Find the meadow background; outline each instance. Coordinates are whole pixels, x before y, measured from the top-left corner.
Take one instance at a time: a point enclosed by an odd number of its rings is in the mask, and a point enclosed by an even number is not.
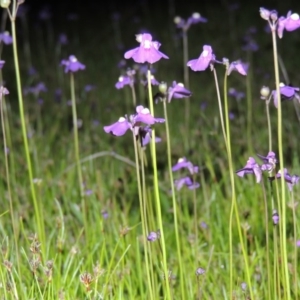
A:
[[[282,240],[282,227],[277,231],[272,214],[280,201],[268,184],[267,174],[263,176],[264,186],[256,183],[255,176],[234,177],[239,222],[234,218],[232,230],[232,247],[233,261],[230,260],[229,220],[232,197],[229,162],[236,171],[244,167],[249,157],[266,156],[269,150],[266,104],[260,97],[260,88],[266,85],[275,90],[274,66],[271,34],[266,29],[268,23],[259,16],[259,8],[276,9],[281,17],[290,10],[300,13],[300,4],[296,1],[208,2],[190,3],[171,1],[109,2],[106,7],[92,1],[57,2],[27,1],[20,6],[21,13],[16,22],[17,40],[26,128],[33,178],[29,179],[19,107],[12,45],[1,45],[1,59],[6,61],[2,71],[2,83],[10,92],[0,103],[5,134],[1,126],[0,208],[0,299],[299,299],[298,243],[300,239],[298,217],[299,186],[295,185],[292,193],[286,192],[286,240]],[[201,184],[195,191],[184,187],[176,192],[178,238],[174,228],[174,210],[168,166],[167,137],[165,124],[155,124],[155,132],[162,140],[156,145],[157,171],[163,232],[163,242],[159,237],[154,241],[147,240],[147,234],[161,231],[153,182],[150,146],[143,150],[145,165],[146,236],[142,227],[134,147],[131,134],[115,137],[104,132],[103,127],[117,121],[119,117],[135,113],[130,88],[116,89],[115,85],[121,75],[134,66],[133,59],[122,62],[126,51],[138,46],[134,34],[147,31],[162,44],[160,50],[170,58],[153,64],[155,79],[170,83],[184,81],[182,37],[173,20],[176,15],[186,19],[198,11],[208,22],[192,25],[188,32],[189,60],[199,57],[204,44],[211,45],[218,59],[225,57],[232,61],[240,59],[251,64],[246,78],[234,71],[228,78],[228,87],[240,92],[241,99],[228,95],[230,120],[232,160],[228,161],[219,115],[216,89],[211,70],[196,73],[189,70],[190,112],[187,120],[185,113],[187,99],[173,99],[168,106],[172,166],[176,164],[179,158],[185,157],[200,169],[193,179]],[[291,174],[300,175],[299,148],[300,130],[299,101],[282,101],[283,146],[284,164]],[[299,66],[300,30],[288,32],[277,42],[280,58],[280,80],[296,87],[300,86]],[[61,61],[74,54],[87,68],[74,74],[78,132],[84,196],[80,195],[73,132],[70,74],[65,74]],[[272,129],[272,150],[278,154],[277,129],[277,111],[272,100],[269,106]],[[139,79],[135,82],[137,103],[149,107],[147,88],[139,83]],[[5,9],[1,9],[1,31],[12,30]],[[222,100],[225,67],[217,65]],[[154,104],[155,117],[164,117],[163,103]],[[257,43],[257,51],[244,50],[249,38]],[[286,263],[282,257],[283,241],[287,250]],[[173,173],[174,180],[188,172]],[[36,204],[32,198],[32,185],[36,195]],[[153,94],[158,93],[158,87],[153,85]],[[167,256],[164,260],[162,243]],[[62,42],[62,33],[67,39]]]

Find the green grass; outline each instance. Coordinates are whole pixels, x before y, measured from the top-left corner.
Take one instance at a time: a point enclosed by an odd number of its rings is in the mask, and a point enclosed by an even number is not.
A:
[[[129,86],[120,91],[113,88],[120,75],[117,64],[127,50],[137,46],[133,36],[141,27],[129,21],[134,14],[129,8],[125,11],[119,25],[120,32],[116,32],[110,20],[97,36],[90,31],[89,20],[81,27],[76,23],[50,23],[50,31],[46,31],[46,24],[35,27],[29,22],[29,36],[21,38],[22,26],[17,22],[18,48],[22,88],[44,82],[48,91],[37,96],[23,94],[25,118],[37,205],[34,205],[24,147],[17,94],[12,46],[3,45],[1,57],[7,62],[1,72],[10,93],[1,101],[6,135],[1,128],[1,142],[4,147],[4,137],[10,152],[0,156],[0,193],[2,201],[0,215],[0,299],[250,299],[250,295],[255,299],[298,299],[300,294],[297,249],[294,242],[300,238],[297,234],[299,210],[289,208],[299,201],[299,186],[295,185],[293,195],[286,190],[286,241],[282,240],[284,226],[274,226],[272,220],[273,208],[282,211],[281,184],[270,186],[267,175],[263,174],[264,185],[256,183],[253,174],[241,179],[234,174],[234,184],[230,178],[230,164],[235,171],[244,166],[249,156],[266,155],[269,149],[267,120],[264,101],[260,99],[259,90],[264,84],[275,90],[271,37],[262,30],[265,25],[258,12],[249,12],[239,27],[237,12],[228,12],[231,19],[222,26],[218,25],[221,15],[208,5],[205,10],[208,23],[195,25],[189,31],[189,59],[198,57],[204,43],[212,46],[218,58],[227,57],[232,61],[240,58],[247,61],[247,53],[241,50],[241,40],[246,30],[255,23],[257,28],[255,37],[261,49],[252,54],[251,75],[251,96],[252,112],[250,117],[246,98],[238,101],[228,96],[228,110],[236,115],[230,122],[231,155],[227,155],[219,114],[218,103],[213,74],[209,69],[204,72],[188,72],[191,90],[189,128],[186,127],[184,99],[174,99],[167,105],[170,135],[171,161],[173,166],[181,156],[186,158],[201,169],[194,179],[202,185],[194,192],[184,187],[172,199],[168,160],[166,127],[162,124],[155,124],[155,134],[163,139],[156,146],[157,173],[159,201],[154,186],[150,145],[143,151],[146,161],[144,174],[139,171],[146,184],[138,190],[135,154],[131,132],[119,138],[104,133],[103,127],[134,111]],[[151,22],[150,10],[142,10],[140,26],[146,25],[162,44],[161,51],[171,58],[154,64],[156,78],[169,84],[174,80],[183,81],[181,40],[174,40],[171,34],[172,20],[166,18],[163,12],[157,12],[156,22]],[[282,141],[284,164],[291,174],[300,174],[299,149],[299,124],[295,111],[300,105],[286,100],[282,105],[283,136]],[[77,115],[83,124],[78,130],[80,162],[84,191],[92,190],[81,198],[72,128],[72,107],[68,104],[71,99],[69,77],[58,63],[73,53],[86,66],[86,70],[74,74]],[[283,39],[278,41],[279,53],[293,85],[298,87],[300,76],[295,70],[300,63],[295,51],[298,31],[284,33]],[[246,93],[247,79],[233,72],[227,79],[228,85]],[[164,240],[148,242],[143,232],[160,231],[158,204],[161,210]],[[278,154],[277,135],[277,111],[271,102],[270,111],[274,151]],[[137,103],[148,107],[147,91],[136,86]],[[56,39],[62,27],[70,38],[69,44],[59,48]],[[217,70],[224,110],[223,80],[225,68],[218,64]],[[229,226],[234,188],[239,222],[234,211],[231,226]],[[164,117],[163,103],[154,106],[155,117]],[[117,33],[121,36],[126,48],[121,51],[116,50]],[[27,67],[31,63],[39,72],[33,76],[27,76]],[[288,274],[284,271],[283,244],[286,246]],[[24,42],[30,42],[31,56],[24,52]],[[97,87],[88,93],[84,91],[85,84],[93,84]],[[61,87],[62,95],[60,101],[55,100],[55,91]],[[173,173],[174,180],[188,173],[183,171]],[[197,276],[195,271],[200,267],[206,272]],[[163,256],[163,241],[166,249],[166,265]],[[174,204],[177,212],[176,225],[174,226]],[[36,103],[40,97],[44,100],[42,105]],[[250,294],[247,273],[249,277],[252,289]],[[208,103],[204,111],[201,107],[204,102]],[[133,61],[127,61],[127,66],[133,66]],[[240,286],[247,283],[245,291]],[[153,87],[153,95],[159,90]],[[230,248],[232,252],[232,265],[230,258]],[[7,157],[8,173],[5,165]]]

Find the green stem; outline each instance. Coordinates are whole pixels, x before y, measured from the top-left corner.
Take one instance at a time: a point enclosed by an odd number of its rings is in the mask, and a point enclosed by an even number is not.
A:
[[[80,160],[79,148],[78,129],[77,122],[78,124],[77,117],[76,103],[75,90],[75,86],[74,75],[71,71],[70,74],[70,82],[71,98],[72,106],[73,128],[74,147],[75,155],[75,160],[77,168],[77,173],[79,185],[81,202],[83,218],[84,222],[85,229],[86,235],[88,231],[87,212],[87,209],[84,192],[84,188],[82,172]]]
[[[169,280],[167,280],[168,276],[168,272],[166,252],[166,248],[165,243],[163,226],[161,208],[160,196],[159,191],[158,180],[157,163],[156,154],[155,131],[153,128],[152,133],[152,138],[150,143],[151,147],[151,151],[153,170],[154,189],[157,214],[159,227],[161,235],[161,239],[160,237],[162,247],[163,265],[166,285],[167,295],[167,299],[171,299],[171,294]],[[151,80],[151,72],[149,64],[147,73],[148,89],[149,97],[150,111],[153,117],[154,115],[154,111],[152,91]]]
[[[266,113],[267,117],[268,131],[268,135],[269,147],[269,151],[272,151],[272,134],[271,123],[270,119],[269,104],[271,102],[267,101],[266,102]]]
[[[297,260],[298,262],[297,247],[297,224],[296,211],[296,207],[293,190],[291,193],[291,198],[293,217],[293,233],[294,237],[293,241],[294,245],[294,265],[293,269],[294,273],[294,290],[295,300],[298,300],[298,265]]]
[[[171,151],[171,143],[169,127],[169,123],[168,119],[166,99],[164,99],[163,102],[166,131],[167,149],[168,165],[170,180],[172,195],[173,212],[174,220],[175,236],[176,240],[177,252],[177,257],[179,264],[180,285],[181,291],[181,299],[185,299],[186,298],[184,285],[183,268],[183,264],[182,259],[180,242],[178,224],[177,208],[177,204],[174,183],[173,174],[172,170]]]
[[[273,57],[274,55],[274,68],[275,74],[276,90],[278,102],[278,106],[277,110],[278,114],[278,118],[277,122],[278,126],[278,142],[279,162],[281,174],[283,174],[284,163],[283,154],[283,141],[282,118],[281,100],[280,89],[280,84],[277,51],[276,29],[273,26],[272,28]],[[284,271],[285,293],[288,300],[290,300],[291,296],[289,276],[288,265],[286,235],[286,202],[285,189],[284,176],[281,176],[281,207],[280,222],[282,225],[281,237],[280,242],[283,251],[283,255],[282,260]]]
[[[229,167],[230,180],[231,182],[232,207],[234,207],[234,210],[236,217],[237,226],[240,242],[243,255],[245,264],[245,271],[251,299],[255,299],[254,298],[252,287],[249,267],[248,263],[248,259],[244,244],[243,239],[240,222],[238,209],[236,197],[235,184],[234,176],[235,176],[232,159],[231,142],[231,136],[230,131],[228,102],[227,91],[227,79],[228,75],[226,70],[224,78],[224,96],[225,116],[226,132],[227,142],[226,140],[227,147],[227,151]],[[231,207],[231,212],[229,224],[229,232],[231,232],[233,228],[233,222],[232,218],[233,216],[232,212],[233,208]],[[230,235],[230,241],[232,244],[232,232]],[[233,283],[231,277],[231,285]],[[233,255],[231,251],[231,256]],[[232,252],[232,245],[231,250]]]
[[[147,231],[146,232],[145,207],[146,203],[145,202],[145,197],[143,200],[143,195],[142,191],[140,174],[139,159],[139,154],[137,142],[136,137],[133,130],[133,139],[135,155],[136,167],[136,171],[138,187],[138,191],[140,206],[140,210],[142,226],[143,236],[143,243],[145,251],[146,272],[147,278],[148,289],[150,294],[150,299],[155,299],[153,295],[153,288],[151,284],[150,272],[149,270],[148,251],[148,247],[146,239]],[[143,157],[140,154],[141,158]]]
[[[246,77],[246,85],[247,105],[247,134],[248,150],[251,153],[253,153],[252,131],[252,118],[253,114],[252,103],[252,90],[251,86],[252,80],[252,70],[251,67]],[[251,53],[249,50],[248,55],[248,61],[250,64],[251,66]]]
[[[15,68],[16,79],[17,85],[17,92],[18,96],[19,110],[23,140],[27,167],[30,184],[31,197],[32,197],[38,233],[41,244],[42,253],[45,255],[45,251],[46,247],[45,242],[45,233],[44,226],[43,213],[39,205],[37,198],[33,180],[33,174],[30,154],[28,142],[27,137],[27,133],[25,119],[24,108],[23,103],[22,86],[21,81],[19,64],[17,47],[16,30],[15,21],[16,5],[16,1],[14,1],[13,19],[11,17],[11,23],[13,43],[13,53]]]

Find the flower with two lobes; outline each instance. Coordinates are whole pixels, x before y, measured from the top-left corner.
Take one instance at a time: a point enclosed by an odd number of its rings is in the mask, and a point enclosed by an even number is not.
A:
[[[159,49],[161,45],[160,43],[156,41],[152,41],[152,36],[148,33],[143,33],[145,34],[140,34],[136,35],[136,39],[140,44],[140,46],[134,49],[127,51],[124,55],[125,59],[129,59],[131,58],[137,63],[147,63],[152,64],[158,61],[162,58],[168,59],[169,57],[159,51]]]
[[[129,118],[127,116],[123,117],[120,117],[118,121],[110,125],[104,127],[104,131],[111,134],[115,136],[121,136],[125,134],[129,129],[133,132],[135,136],[139,136],[141,139],[142,146],[145,146],[150,141],[151,133],[151,129],[150,125],[154,125],[156,123],[162,123],[166,120],[162,118],[156,118],[152,116],[148,108],[144,108],[142,105],[136,106],[136,114],[130,115]],[[141,123],[148,125],[142,128]],[[158,137],[155,142],[159,142],[161,141]]]
[[[244,175],[249,174],[255,174],[257,183],[261,182],[262,176],[262,172],[267,171],[270,175],[276,168],[276,164],[280,163],[279,162],[276,157],[276,154],[272,151],[270,151],[267,156],[264,156],[257,154],[260,159],[262,160],[263,164],[259,165],[255,160],[253,157],[249,157],[249,158],[245,166],[241,169],[235,172],[240,177],[244,177]],[[285,167],[283,170],[283,175],[284,179],[287,184],[290,191],[292,191],[293,186],[299,182],[300,178],[298,175],[290,175]],[[269,177],[270,180],[278,179],[282,177],[281,170],[279,170],[275,177]]]
[[[2,42],[6,45],[9,45],[13,43],[13,39],[11,35],[10,36],[9,32],[5,31],[5,32],[0,33],[0,42]]]
[[[174,182],[175,186],[178,191],[184,186],[188,187],[191,190],[196,189],[200,187],[199,183],[194,181],[194,178],[191,178],[195,176],[193,175],[199,172],[199,167],[194,165],[184,157],[179,159],[177,163],[172,167],[172,171],[177,171],[183,169],[188,169],[190,174],[190,175],[174,180]]]
[[[162,81],[159,85],[159,91],[154,97],[155,102],[158,102],[158,100],[167,100],[169,104],[170,103],[172,98],[176,98],[177,99],[190,97],[193,94],[187,89],[186,89],[182,83],[178,83],[174,80],[172,84],[173,85],[168,88],[166,83]]]
[[[245,166],[241,169],[235,172],[240,177],[244,177],[244,175],[249,174],[254,174],[256,178],[257,183],[260,183],[262,178],[262,172],[267,170],[270,174],[273,170],[275,170],[276,165],[278,162],[276,155],[273,151],[269,151],[268,155],[267,156],[263,156],[258,154],[257,155],[263,162],[262,166],[258,164],[253,157],[249,157],[249,158]]]
[[[203,48],[203,50],[198,59],[194,59],[187,62],[187,66],[191,68],[194,71],[203,71],[205,70],[212,64],[216,61],[216,58],[214,54],[213,53],[212,47],[208,45],[204,45]]]
[[[246,76],[248,71],[249,65],[248,63],[243,63],[242,61],[239,60],[231,62],[227,70],[227,74],[228,76],[230,75],[232,71],[236,71],[241,74],[241,75]]]
[[[68,72],[74,73],[80,70],[84,70],[85,69],[85,65],[79,62],[77,59],[74,55],[70,55],[68,59],[66,60],[62,60],[60,65],[65,67],[65,73],[70,73]]]
[[[300,101],[300,97],[299,93],[300,89],[299,87],[294,87],[289,85],[285,85],[282,83],[280,83],[280,88],[279,86],[281,102],[286,100],[290,101],[294,99],[297,99],[299,103]],[[277,91],[272,89],[271,93],[269,88],[264,86],[261,90],[261,100],[266,100],[269,104],[269,102],[273,96],[274,105],[277,109],[278,106],[278,102]]]
[[[186,21],[180,17],[178,16],[174,18],[174,23],[175,23],[177,28],[181,28],[182,30],[187,31],[190,27],[192,24],[205,23],[207,22],[207,19],[201,16],[198,12],[194,12]]]
[[[298,13],[293,13],[290,11],[288,12],[286,17],[280,16],[282,17],[278,18],[278,12],[274,10],[270,11],[270,10],[264,8],[260,8],[260,13],[261,17],[269,22],[271,29],[277,29],[277,33],[279,38],[282,38],[284,30],[289,31],[293,31],[299,28],[300,28],[300,18]]]
[[[124,86],[129,85],[131,87],[133,87],[134,83],[134,79],[136,72],[134,69],[129,69],[126,71],[126,75],[122,76],[119,77],[118,81],[115,85],[116,88],[119,89],[123,88]]]

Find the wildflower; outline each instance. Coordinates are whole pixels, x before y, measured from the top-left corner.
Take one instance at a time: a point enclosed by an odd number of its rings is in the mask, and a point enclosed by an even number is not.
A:
[[[232,62],[227,70],[227,75],[229,76],[234,69],[242,75],[246,76],[248,71],[249,65],[248,63],[243,63],[239,60]]]
[[[247,284],[244,282],[242,282],[241,285],[241,289],[244,291],[246,291],[247,287]]]
[[[5,61],[4,60],[0,60],[0,69],[2,69],[5,63]]]
[[[139,130],[139,136],[141,139],[141,146],[143,147],[150,143],[150,141],[152,130],[149,125],[145,127],[140,127]],[[161,138],[157,137],[155,137],[155,142],[157,143],[161,142]]]
[[[115,86],[117,89],[121,89],[125,86],[128,85],[132,86],[133,84],[133,79],[128,76],[120,76],[117,83],[116,82]]]
[[[256,181],[258,184],[261,180],[262,178],[262,171],[259,165],[258,165],[253,157],[249,157],[249,158],[244,168],[241,169],[235,172],[240,177],[244,177],[245,174],[254,174],[256,177]]]
[[[271,11],[262,7],[259,9],[260,15],[264,20],[270,21],[269,20],[271,14]]]
[[[277,210],[274,209],[272,215],[273,224],[276,225],[279,223],[279,215],[277,211]]]
[[[161,44],[160,43],[156,41],[152,41],[152,36],[148,33],[143,33],[145,34],[140,34],[136,35],[136,39],[140,44],[140,46],[134,49],[127,51],[124,55],[125,58],[128,59],[132,58],[136,63],[144,63],[146,62],[152,64],[158,61],[162,58],[168,59],[168,56],[167,56],[161,52],[159,50]]]
[[[79,278],[80,282],[84,285],[87,291],[91,290],[90,289],[90,286],[93,281],[93,277],[90,273],[86,272],[85,272],[81,274],[80,274]]]
[[[186,21],[180,17],[178,17],[178,16],[174,18],[174,23],[175,23],[177,28],[180,28],[186,31],[189,29],[192,24],[205,23],[207,22],[207,19],[201,16],[198,12],[194,12]]]
[[[195,272],[197,276],[205,274],[206,271],[202,268],[197,268],[196,272]]]
[[[236,88],[229,88],[228,93],[228,95],[233,97],[238,101],[245,97],[245,93],[244,92],[240,92],[235,89]]]
[[[8,89],[2,86],[0,88],[0,100],[2,100],[2,98],[4,95],[8,95],[9,93],[9,91],[7,90]]]
[[[285,180],[287,184],[290,191],[292,191],[294,185],[298,183],[300,178],[299,176],[295,175],[291,175],[288,173],[286,168],[284,168],[283,171],[284,180]],[[276,178],[281,178],[281,171],[280,169],[276,175]]]
[[[6,45],[12,44],[13,42],[13,40],[10,34],[8,34],[10,33],[6,31],[1,33],[0,34],[0,42],[2,42]]]
[[[211,47],[212,46],[207,45],[203,45],[203,50],[198,59],[196,59],[188,61],[187,66],[188,66],[194,71],[202,71],[207,69],[209,65],[215,61],[215,56]]]
[[[278,20],[277,31],[279,38],[282,38],[284,29],[287,31],[293,31],[299,28],[300,26],[300,19],[299,14],[295,13],[291,14],[293,13],[290,11],[289,11],[286,18],[284,17],[280,17]]]
[[[68,60],[62,60],[61,63],[62,66],[65,66],[65,73],[71,72],[74,73],[80,70],[84,70],[85,69],[85,65],[84,65],[78,61],[76,57],[74,55],[70,55]]]
[[[104,131],[107,133],[109,133],[115,136],[121,136],[125,134],[128,129],[132,129],[132,125],[131,124],[127,119],[128,118],[120,117],[118,121],[117,122],[112,124],[113,125],[104,126]]]
[[[151,74],[151,79],[150,77],[151,85],[155,86],[160,84],[160,82],[155,78],[153,74]],[[141,80],[142,85],[147,86],[148,82],[147,78],[146,80]]]
[[[36,97],[42,92],[46,92],[48,91],[46,85],[42,82],[38,83],[36,86],[30,87],[26,87],[23,92],[24,92],[24,95],[32,94]]]
[[[185,185],[186,186],[191,190],[196,189],[200,187],[200,184],[196,182],[194,182],[192,178],[188,176],[181,178],[174,181],[175,186],[178,191]]]
[[[141,105],[140,105],[136,107],[136,112],[137,114],[133,116],[133,120],[136,122],[140,122],[144,123],[148,125],[151,125],[155,123],[161,123],[165,122],[165,119],[161,118],[156,118],[152,116],[148,108],[146,108]]]
[[[186,89],[182,83],[176,83],[176,81],[173,81],[173,85],[168,88],[168,102],[170,103],[172,98],[178,98],[176,99],[182,98],[186,98],[191,96],[193,94],[187,89]]]
[[[296,246],[299,247],[300,247],[300,240],[297,240],[296,242]]]
[[[269,151],[267,155],[268,156],[263,156],[259,154],[256,155],[263,161],[264,164],[261,167],[262,171],[269,171],[269,172],[275,169],[275,167],[278,162],[276,155],[273,151]]]
[[[281,101],[288,100],[292,100],[295,98],[299,101],[300,101],[300,97],[299,94],[300,88],[299,87],[285,86],[282,82],[280,88]],[[275,107],[277,108],[278,106],[277,91],[273,89],[272,94],[273,98]]]
[[[153,242],[160,238],[160,230],[156,231],[156,232],[154,231],[150,232],[147,237],[147,240],[151,242]]]
[[[61,45],[67,45],[68,43],[68,39],[66,34],[65,33],[61,33],[58,38],[58,43]]]
[[[183,168],[187,168],[189,170],[190,174],[198,173],[199,169],[199,167],[194,165],[184,157],[182,158],[180,158],[176,164],[172,167],[172,171],[176,171]]]

